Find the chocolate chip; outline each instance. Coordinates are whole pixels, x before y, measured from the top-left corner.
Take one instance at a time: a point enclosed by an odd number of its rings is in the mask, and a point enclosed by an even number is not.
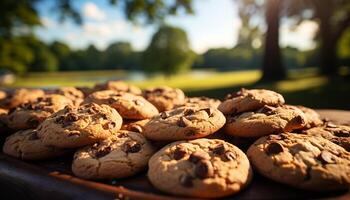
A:
[[[226,151],[222,157],[221,155],[221,160],[225,161],[225,162],[229,161],[233,161],[234,160],[238,157],[237,156],[235,153],[228,151],[227,152]]]
[[[304,124],[305,122],[304,118],[301,116],[297,116],[291,120],[292,123],[297,124]]]
[[[284,151],[284,150],[281,144],[277,143],[274,142],[274,143],[267,144],[269,145],[265,148],[267,149],[265,150],[268,155],[271,155],[278,154]]]
[[[335,128],[338,126],[336,125],[335,124],[331,122],[327,122],[326,125],[328,128]]]
[[[196,177],[203,179],[205,178],[212,177],[214,174],[214,170],[212,165],[210,161],[208,160],[200,160],[195,166],[195,173]]]
[[[202,96],[198,98],[202,101],[206,101],[210,99],[209,98]]]
[[[126,153],[136,153],[140,151],[141,149],[141,144],[134,141],[129,141],[125,142],[122,148],[122,150]]]
[[[38,126],[40,122],[39,123],[38,119],[34,118],[29,118],[26,123],[31,127],[37,127]]]
[[[141,126],[135,124],[135,125],[130,126],[130,131],[137,132],[138,133],[142,133],[142,131],[143,131]]]
[[[116,125],[116,123],[114,122],[108,122],[103,125],[103,129],[107,130],[111,129],[114,129]]]
[[[241,89],[240,91],[232,93],[227,95],[225,99],[230,99],[238,97],[243,95],[243,91],[246,89]]]
[[[331,152],[326,151],[322,151],[319,157],[319,158],[324,164],[328,164],[335,163],[334,159],[333,158],[333,154],[329,153]]]
[[[68,137],[79,137],[80,135],[80,133],[78,132],[69,132],[68,135]],[[64,126],[65,126],[65,125],[64,124]]]
[[[204,108],[206,109],[201,109],[203,110],[207,113],[209,117],[211,117],[213,113],[211,109],[212,108]]]
[[[265,104],[265,106],[261,108],[258,112],[261,113],[268,115],[274,114],[273,113],[274,110],[273,107],[267,106]]]
[[[108,100],[108,104],[112,104],[115,103],[116,100],[115,100],[111,98],[109,99]]]
[[[221,155],[225,153],[225,146],[222,144],[220,144],[218,145],[212,149],[212,152],[217,155]]]
[[[112,149],[110,149],[112,148],[108,146],[104,148],[97,151],[96,150],[95,156],[98,158],[100,158],[105,156],[110,153]]]
[[[333,131],[334,135],[338,137],[349,137],[350,136],[350,132],[345,130],[335,130],[337,131]]]
[[[184,116],[192,115],[194,112],[194,110],[192,109],[186,109],[184,112]]]
[[[160,112],[160,117],[163,119],[165,119],[169,117],[169,114],[166,112],[162,112],[161,114]]]
[[[165,91],[163,88],[156,88],[152,91],[156,93],[161,93]]]
[[[31,135],[29,136],[28,140],[38,140],[39,138],[37,134],[37,131],[33,131]]]
[[[207,158],[207,155],[203,152],[199,151],[195,151],[197,152],[192,153],[189,158],[189,161],[193,163],[197,163],[198,161],[203,160]]]
[[[193,177],[192,177],[188,175],[184,174],[185,175],[181,175],[179,179],[180,184],[185,187],[193,187]]]
[[[177,121],[177,125],[180,127],[186,127],[189,123],[190,121],[184,117],[182,117]]]
[[[65,121],[69,122],[73,122],[79,120],[79,118],[76,114],[70,113],[66,116]]]
[[[143,106],[145,104],[143,102],[137,99],[133,101],[135,102],[134,103],[139,106]]]
[[[177,147],[173,153],[173,157],[175,160],[179,160],[183,158],[186,154],[187,152],[185,151],[187,150],[182,147]]]
[[[107,119],[107,115],[103,113],[100,114],[101,118],[106,120]]]

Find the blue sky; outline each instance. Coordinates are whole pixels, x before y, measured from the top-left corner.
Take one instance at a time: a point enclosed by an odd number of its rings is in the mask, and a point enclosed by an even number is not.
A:
[[[44,26],[36,29],[35,32],[39,37],[48,42],[58,40],[66,42],[74,49],[84,48],[90,44],[93,44],[102,50],[108,46],[111,42],[118,41],[129,41],[136,50],[142,50],[146,48],[153,34],[157,28],[155,25],[150,25],[144,26],[132,24],[125,19],[118,7],[110,6],[107,0],[79,0],[74,2],[74,6],[80,11],[84,21],[83,25],[79,26],[69,21],[62,23],[58,23],[56,19],[57,15],[48,8],[52,8],[52,1],[46,1],[38,6]],[[194,15],[182,15],[167,18],[166,23],[183,28],[187,32],[191,46],[196,52],[201,53],[205,52],[208,48],[225,47],[231,48],[236,44],[237,36],[240,26],[240,21],[237,12],[237,6],[233,0],[194,0]],[[311,49],[314,45],[312,38],[318,26],[313,22],[306,21],[294,31],[291,31],[286,23],[281,25],[281,46],[289,45],[297,47],[301,49]]]

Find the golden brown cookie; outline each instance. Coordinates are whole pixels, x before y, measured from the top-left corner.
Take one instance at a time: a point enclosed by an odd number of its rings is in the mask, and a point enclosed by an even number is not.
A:
[[[105,104],[110,106],[116,109],[123,118],[128,119],[138,120],[147,119],[152,117],[158,114],[158,110],[149,102],[141,96],[137,96],[130,93],[118,92],[111,90],[106,90],[102,91],[94,92],[86,98],[84,102],[87,103],[91,102],[99,104]]]
[[[61,87],[56,89],[48,91],[47,93],[50,94],[57,94],[62,95],[70,99],[74,102],[74,105],[78,106],[83,102],[84,96],[83,92],[74,87]]]
[[[327,191],[334,190],[348,189],[350,185],[350,153],[343,148],[321,137],[311,136],[299,134],[287,133],[282,134],[266,136],[259,139],[249,148],[247,154],[252,164],[260,173],[266,177],[281,183],[287,184],[291,186],[307,190]]]
[[[6,98],[1,101],[0,102],[0,107],[10,109],[15,108],[20,105],[26,103],[34,101],[39,97],[41,97],[45,95],[44,91],[40,89],[28,89],[20,88],[22,89],[17,89],[8,93]]]
[[[349,153],[350,151],[350,126],[340,125],[336,125],[332,123],[329,122],[324,125],[325,126],[310,128],[312,129],[303,130],[302,133],[303,134],[315,136],[320,136],[342,147],[348,151]]]
[[[98,84],[95,85],[94,90],[95,91],[108,90],[112,90],[120,92],[124,92],[131,93],[137,95],[141,95],[142,93],[141,89],[133,85],[127,84],[126,82],[119,80],[112,80],[104,83]]]
[[[146,120],[136,120],[138,121],[130,120],[124,120],[123,122],[123,126],[122,124],[121,130],[126,130],[135,132],[140,133],[142,133],[144,129],[144,127],[149,121],[149,119],[144,119]]]
[[[295,107],[286,106],[274,107],[268,106],[264,106],[264,107],[254,112],[245,112],[239,115],[227,116],[227,121],[224,128],[224,132],[227,134],[240,137],[258,137],[271,134],[274,134],[291,131],[302,128],[306,125],[306,119],[302,111]]]
[[[169,144],[152,156],[149,162],[148,178],[155,187],[162,191],[176,195],[206,198],[219,198],[237,193],[249,184],[252,177],[252,171],[248,160],[245,154],[235,146],[222,140],[212,139],[198,139],[187,141],[180,141]]]
[[[27,130],[22,130],[15,133],[6,138],[6,140],[3,146],[3,152],[8,155],[19,158],[25,160],[38,160],[56,157],[62,155],[67,152],[67,150],[56,148],[52,146],[45,146],[37,135],[37,131],[33,129],[29,129]]]
[[[6,122],[9,128],[17,130],[29,129],[30,128],[35,128],[43,121],[54,113],[62,109],[66,106],[74,105],[72,101],[64,96],[55,94],[50,94],[52,95],[47,95],[37,98],[37,100],[23,104],[16,108],[10,110],[6,119]]]
[[[177,106],[182,105],[185,103],[185,96],[182,90],[181,90],[177,88],[173,88],[165,86],[160,86],[162,87],[155,87],[146,89],[143,93],[145,98],[146,99],[150,102],[161,112],[170,110]]]
[[[178,140],[193,139],[205,137],[215,132],[221,128],[225,123],[225,118],[223,114],[215,108],[189,107],[181,107],[170,111],[166,111],[161,113],[150,120],[144,127],[143,134],[149,139],[157,141],[173,141]]]
[[[106,139],[116,133],[120,128],[122,124],[122,119],[116,110],[106,105],[100,105],[92,103],[91,104],[87,104],[77,107],[67,107],[51,116],[39,125],[38,129],[38,135],[45,145],[50,145],[61,148],[73,148],[80,147],[91,144],[101,140]]]
[[[223,114],[228,115],[236,114],[249,111],[253,111],[261,108],[265,105],[274,106],[278,106],[284,104],[284,100],[283,96],[273,91],[262,89],[253,89],[249,90],[245,89],[241,89],[240,91],[231,94],[227,96],[226,100],[221,103],[218,108]]]
[[[155,150],[150,143],[146,140],[142,134],[128,131],[119,131],[119,132],[105,140],[98,142],[91,146],[86,147],[77,151],[74,156],[72,167],[72,171],[76,176],[87,179],[103,179],[122,178],[131,176],[147,168],[148,159],[152,156]]]

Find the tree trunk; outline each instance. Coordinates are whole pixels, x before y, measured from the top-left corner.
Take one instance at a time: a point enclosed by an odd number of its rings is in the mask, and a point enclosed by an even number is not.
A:
[[[333,27],[331,24],[330,20],[332,13],[332,6],[329,7],[323,6],[319,9],[318,14],[320,18],[320,36],[321,40],[320,49],[320,70],[321,74],[332,76],[336,75],[338,71],[338,67],[336,61],[336,49],[338,38],[335,38]]]
[[[280,80],[286,78],[286,71],[282,63],[281,50],[279,44],[279,31],[280,15],[281,5],[282,1],[278,0],[267,0],[266,5],[266,16],[267,30],[265,38],[265,48],[263,60],[263,73],[262,80]]]

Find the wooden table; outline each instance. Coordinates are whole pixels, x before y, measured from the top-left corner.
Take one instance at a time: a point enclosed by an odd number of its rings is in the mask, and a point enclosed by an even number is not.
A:
[[[93,199],[147,199],[151,200],[156,199],[186,199],[168,195],[157,190],[151,185],[147,179],[145,172],[127,179],[109,180],[98,182],[83,180],[72,176],[70,169],[72,155],[56,159],[37,162],[25,162],[12,158],[0,153],[0,190],[2,199],[48,199],[52,200],[59,199],[82,199],[86,200]],[[270,180],[255,173],[252,183],[244,190],[238,194],[224,199],[308,199],[313,198],[350,199],[350,191],[330,192],[313,192],[296,189]],[[350,112],[333,110],[318,110],[323,117],[326,117],[335,122],[350,125]]]

